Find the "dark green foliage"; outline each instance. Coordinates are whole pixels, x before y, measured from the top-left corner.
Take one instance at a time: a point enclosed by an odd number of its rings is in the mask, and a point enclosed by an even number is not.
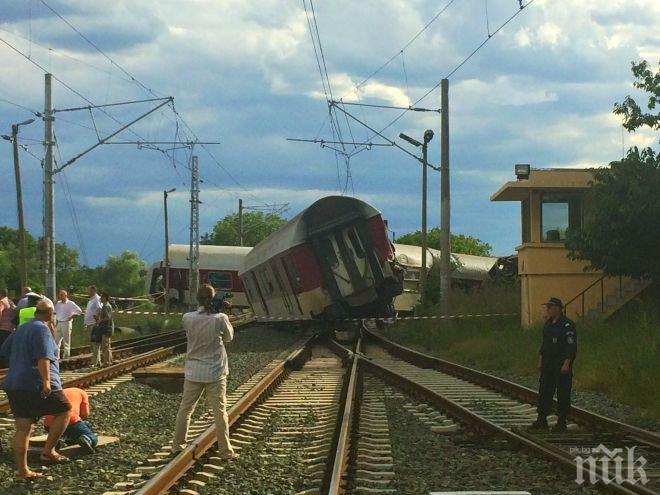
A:
[[[614,113],[618,115],[623,115],[624,119],[624,127],[629,131],[634,131],[641,127],[647,126],[656,130],[660,130],[660,111],[653,113],[653,111],[660,102],[660,65],[655,74],[650,70],[646,61],[642,61],[638,63],[632,62],[632,70],[633,74],[637,80],[632,84],[637,88],[649,93],[649,98],[647,104],[649,112],[644,113],[642,109],[629,94],[622,104],[616,103],[614,107]]]
[[[287,220],[275,213],[270,213],[266,214],[261,211],[249,211],[243,213],[243,246],[254,246],[287,223]],[[221,220],[216,223],[211,232],[207,233],[202,236],[202,244],[236,246],[240,245],[239,232],[239,215],[236,213],[227,215]]]
[[[586,215],[582,231],[569,233],[567,244],[571,258],[589,260],[591,267],[603,271],[607,274],[638,277],[650,276],[657,280],[660,275],[660,259],[657,255],[660,251],[660,157],[649,148],[640,151],[635,147],[630,149],[625,159],[611,163],[609,168],[597,170],[591,196],[591,206]]]
[[[95,285],[101,290],[106,290],[113,296],[136,296],[144,293],[144,286],[140,273],[145,269],[145,265],[134,252],[126,251],[118,256],[110,256],[104,266],[90,267],[80,265],[77,251],[62,243],[56,245],[57,288],[74,288],[74,292],[82,292],[88,285]],[[0,287],[8,287],[18,293],[20,288],[18,231],[9,227],[0,226]],[[40,243],[26,230],[26,253],[28,260],[28,285],[34,289],[43,288],[44,282],[40,261],[41,255]]]
[[[489,244],[476,238],[461,234],[451,234],[451,252],[481,256],[491,256],[492,247]],[[421,231],[406,234],[397,238],[395,242],[402,244],[421,246]],[[428,248],[440,249],[440,229],[436,227],[429,230],[427,234]]]
[[[651,148],[639,149],[633,146],[622,160],[611,162],[609,168],[597,169],[591,195],[591,203],[588,209],[583,227],[580,232],[569,232],[567,245],[572,259],[589,260],[591,268],[601,270],[608,275],[619,275],[635,277],[651,277],[657,280],[660,275],[660,259],[657,255],[660,249],[660,155]],[[631,96],[627,96],[622,104],[615,104],[614,113],[624,117],[624,127],[631,133],[645,126],[660,131],[660,112],[653,113],[660,100],[660,66],[655,74],[650,70],[646,61],[632,64],[632,71],[636,79],[634,86],[648,93],[647,107],[649,112],[645,113]]]

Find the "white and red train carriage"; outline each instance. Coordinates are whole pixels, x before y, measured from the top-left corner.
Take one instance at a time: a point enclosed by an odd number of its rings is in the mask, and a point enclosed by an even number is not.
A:
[[[251,251],[252,247],[201,245],[199,251],[200,283],[209,283],[217,290],[231,293],[233,306],[240,309],[250,307],[238,274],[246,255]],[[169,249],[170,268],[169,279],[169,301],[187,304],[192,303],[189,291],[189,245],[170,244]],[[155,301],[161,304],[164,300],[162,294],[165,288],[165,261],[159,261],[153,264],[147,275],[147,291],[154,296]]]
[[[393,312],[392,299],[402,291],[402,279],[397,276],[393,252],[387,236],[386,225],[379,211],[363,201],[350,197],[330,196],[318,200],[291,220],[286,225],[253,248],[245,258],[240,278],[254,312],[258,316],[291,319],[334,319],[390,316]]]

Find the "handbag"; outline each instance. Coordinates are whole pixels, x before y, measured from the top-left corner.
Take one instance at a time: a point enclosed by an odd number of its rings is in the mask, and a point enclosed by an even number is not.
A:
[[[102,340],[103,333],[102,329],[100,325],[94,325],[92,328],[90,337],[90,341],[96,343],[100,343]]]

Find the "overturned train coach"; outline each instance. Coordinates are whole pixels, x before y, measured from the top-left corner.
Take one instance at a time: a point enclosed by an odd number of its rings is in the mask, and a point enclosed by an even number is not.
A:
[[[388,241],[386,225],[379,212],[367,203],[351,197],[329,196],[319,200],[300,213],[279,230],[258,244],[246,257],[239,276],[253,310],[257,316],[290,319],[335,319],[391,316],[393,312],[393,298],[402,292],[402,277],[398,276],[394,262],[394,254]]]

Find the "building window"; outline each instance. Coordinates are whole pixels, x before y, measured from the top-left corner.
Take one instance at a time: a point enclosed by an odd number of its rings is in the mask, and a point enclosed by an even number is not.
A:
[[[222,290],[227,291],[233,289],[232,277],[231,273],[227,271],[221,272],[209,272],[207,276],[208,282],[211,285],[217,290]]]
[[[581,228],[582,224],[582,205],[581,196],[575,195],[544,193],[541,199],[541,238],[543,242],[562,242],[566,240],[568,230],[576,230]]]

